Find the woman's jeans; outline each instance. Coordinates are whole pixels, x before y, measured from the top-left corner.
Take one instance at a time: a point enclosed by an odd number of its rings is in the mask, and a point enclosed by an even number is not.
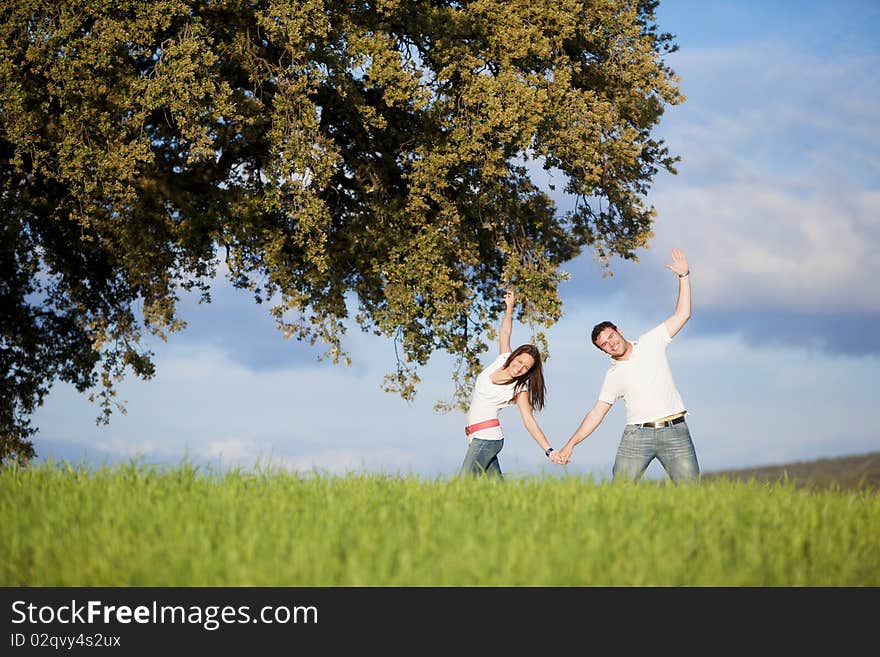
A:
[[[504,478],[497,457],[503,446],[504,439],[486,440],[478,438],[473,438],[468,447],[461,469],[461,475],[477,475],[484,474]]]
[[[657,457],[674,483],[699,479],[700,471],[691,437],[686,421],[669,427],[646,428],[635,425],[627,425],[622,436],[613,468],[613,476],[615,480],[637,481],[643,474],[652,460]]]

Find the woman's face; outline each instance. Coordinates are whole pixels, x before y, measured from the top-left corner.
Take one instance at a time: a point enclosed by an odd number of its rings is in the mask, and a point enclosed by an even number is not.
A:
[[[515,378],[526,374],[533,366],[535,362],[534,358],[527,353],[521,353],[512,360],[507,369],[510,375]]]

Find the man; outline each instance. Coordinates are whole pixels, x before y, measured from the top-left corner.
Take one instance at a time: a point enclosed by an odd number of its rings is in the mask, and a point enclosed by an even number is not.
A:
[[[678,275],[679,287],[675,311],[669,318],[633,342],[627,341],[614,324],[606,321],[596,325],[591,334],[593,343],[601,350],[610,355],[613,362],[607,372],[597,401],[565,446],[550,456],[555,462],[563,464],[569,462],[573,448],[589,436],[600,424],[615,401],[623,397],[626,405],[626,424],[613,467],[614,480],[638,481],[654,457],[659,460],[672,480],[678,482],[699,479],[699,467],[685,417],[686,409],[674,382],[666,355],[667,346],[688,320],[691,313],[690,272],[685,254],[678,249],[672,249],[672,263],[665,266]]]

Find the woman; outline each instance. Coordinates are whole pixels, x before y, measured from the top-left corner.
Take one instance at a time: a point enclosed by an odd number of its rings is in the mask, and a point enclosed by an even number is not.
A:
[[[532,344],[524,344],[511,351],[510,341],[513,323],[514,293],[509,290],[505,293],[506,310],[499,332],[500,355],[477,378],[469,411],[465,431],[469,443],[460,474],[485,474],[503,478],[498,459],[504,440],[498,417],[499,410],[515,403],[518,407],[525,427],[548,457],[553,450],[533,416],[533,411],[543,408],[546,389],[539,350]]]

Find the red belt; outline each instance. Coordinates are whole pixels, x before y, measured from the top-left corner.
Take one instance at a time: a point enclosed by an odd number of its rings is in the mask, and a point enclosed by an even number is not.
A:
[[[500,421],[497,419],[492,419],[473,424],[466,427],[465,430],[466,435],[469,435],[473,433],[482,429],[493,427],[500,426]]]

